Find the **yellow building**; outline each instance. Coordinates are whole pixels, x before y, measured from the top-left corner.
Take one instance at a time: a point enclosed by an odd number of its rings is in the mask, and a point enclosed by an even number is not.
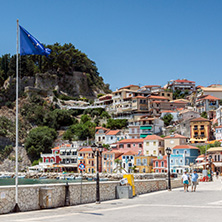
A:
[[[199,117],[200,118],[196,118],[190,121],[190,134],[191,132],[190,141],[192,143],[204,143],[210,139],[210,120],[209,120],[205,118]]]
[[[96,159],[91,148],[82,148],[78,153],[78,164],[83,163],[84,163],[86,167],[84,171],[83,172],[89,173],[93,173],[97,170],[95,170],[96,164],[95,165]],[[80,172],[79,170],[78,168],[78,172]]]
[[[134,159],[134,166],[136,166],[136,171],[139,173],[150,173],[152,172],[153,164],[153,159],[157,158],[154,156],[135,156]]]

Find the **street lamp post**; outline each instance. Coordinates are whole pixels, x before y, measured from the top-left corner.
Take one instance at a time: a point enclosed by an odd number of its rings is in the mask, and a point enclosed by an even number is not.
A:
[[[212,161],[212,157],[213,156],[209,155],[209,163],[210,177],[210,181],[212,181],[212,175],[211,171],[212,171],[211,167]]]
[[[166,153],[168,157],[168,191],[171,191],[171,186],[170,171],[170,160],[171,150],[168,146],[166,149]]]
[[[100,204],[100,196],[99,181],[99,157],[101,157],[103,150],[103,146],[101,144],[98,146],[94,143],[91,147],[93,152],[96,157],[97,172],[96,183],[96,204]]]

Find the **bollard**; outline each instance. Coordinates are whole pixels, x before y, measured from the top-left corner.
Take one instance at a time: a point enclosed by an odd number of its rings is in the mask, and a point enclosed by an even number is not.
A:
[[[70,198],[69,187],[68,182],[66,182],[65,189],[65,206],[70,206]]]

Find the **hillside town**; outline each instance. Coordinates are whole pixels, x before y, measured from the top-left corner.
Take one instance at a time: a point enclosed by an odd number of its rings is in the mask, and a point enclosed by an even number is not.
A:
[[[52,148],[50,153],[41,153],[42,161],[34,167],[30,167],[30,171],[35,170],[47,172],[72,172],[76,173],[80,172],[78,166],[83,163],[85,166],[84,172],[91,174],[96,172],[97,167],[96,156],[92,148],[93,143],[104,146],[102,154],[99,158],[99,172],[105,172],[111,174],[124,172],[127,173],[167,173],[167,160],[166,149],[170,148],[171,152],[170,159],[171,174],[182,174],[185,170],[200,169],[212,169],[213,172],[217,171],[222,172],[222,149],[221,145],[222,137],[222,119],[221,115],[222,103],[222,85],[216,84],[205,87],[198,85],[193,81],[185,79],[170,80],[165,86],[155,85],[131,85],[122,87],[109,94],[102,95],[98,98],[94,100],[94,104],[82,103],[73,105],[72,101],[68,101],[67,104],[63,104],[62,109],[85,109],[99,107],[104,108],[113,119],[126,119],[129,125],[123,129],[111,129],[104,127],[102,123],[95,128],[95,141],[61,141],[57,143],[56,147]]]

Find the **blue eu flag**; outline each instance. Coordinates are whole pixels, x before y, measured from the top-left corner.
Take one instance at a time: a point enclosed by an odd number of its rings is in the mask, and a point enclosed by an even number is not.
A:
[[[47,56],[51,53],[51,49],[47,48],[46,48],[33,36],[26,30],[24,28],[20,26],[20,55],[43,55]]]

